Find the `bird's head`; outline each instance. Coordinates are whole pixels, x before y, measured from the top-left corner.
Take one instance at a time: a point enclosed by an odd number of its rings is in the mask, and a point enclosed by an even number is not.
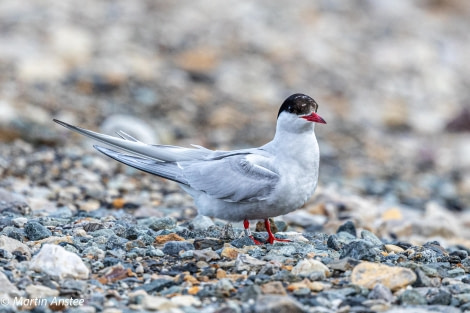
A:
[[[279,110],[278,117],[278,123],[281,123],[285,125],[289,128],[294,127],[304,128],[308,124],[312,122],[326,124],[326,122],[321,116],[316,113],[318,109],[318,105],[315,100],[308,96],[304,94],[297,93],[290,96],[284,101]]]

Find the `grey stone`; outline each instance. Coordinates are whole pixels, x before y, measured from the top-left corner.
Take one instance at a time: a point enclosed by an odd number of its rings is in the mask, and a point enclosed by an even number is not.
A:
[[[34,241],[43,239],[51,236],[52,235],[51,231],[39,223],[37,222],[31,221],[26,223],[25,228],[25,233],[29,240],[30,240]]]
[[[300,313],[304,312],[302,305],[297,301],[291,297],[287,296],[273,295],[261,295],[257,300],[254,306],[254,313]]]
[[[427,302],[424,296],[419,293],[418,291],[412,289],[410,290],[405,290],[399,297],[399,302],[404,305],[423,305],[427,304]]]
[[[145,223],[141,223],[145,225],[143,226],[148,226],[151,230],[157,231],[165,229],[172,229],[176,227],[176,221],[172,218],[171,217],[155,218],[151,217],[153,218],[146,219]],[[147,225],[144,224],[149,224]]]
[[[361,233],[361,238],[365,240],[370,242],[376,246],[383,246],[383,244],[381,240],[374,234],[371,232],[367,230],[362,230]]]
[[[338,234],[341,232],[345,232],[350,234],[355,237],[357,236],[357,232],[354,223],[351,221],[347,221],[338,228],[337,233]]]
[[[392,302],[393,300],[393,295],[390,289],[382,284],[378,283],[374,287],[367,297],[370,299],[380,299],[384,300],[388,302]]]
[[[340,258],[350,257],[355,259],[362,260],[375,261],[379,254],[379,252],[372,244],[367,241],[363,240],[356,240],[344,246]]]
[[[194,250],[194,246],[190,243],[185,241],[168,241],[170,242],[166,242],[162,250],[165,254],[170,255],[178,255],[179,252],[182,251]]]

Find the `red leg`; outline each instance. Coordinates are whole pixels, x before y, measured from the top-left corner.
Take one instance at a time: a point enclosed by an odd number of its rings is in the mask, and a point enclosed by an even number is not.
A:
[[[251,234],[251,232],[249,228],[249,222],[246,218],[243,222],[245,233],[247,236],[251,238],[256,245],[261,245],[262,243],[255,239],[254,238]]]
[[[269,219],[265,219],[264,221],[266,230],[267,230],[268,234],[268,242],[273,245],[274,241],[286,242],[290,242],[290,240],[286,239],[281,239],[277,238],[273,235],[271,230],[270,225]]]

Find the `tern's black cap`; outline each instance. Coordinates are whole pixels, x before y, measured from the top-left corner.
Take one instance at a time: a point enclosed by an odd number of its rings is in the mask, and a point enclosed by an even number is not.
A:
[[[278,113],[278,117],[282,112],[286,112],[291,113],[298,115],[304,115],[309,114],[312,112],[316,112],[318,108],[318,104],[310,97],[304,94],[297,93],[288,97],[282,104]]]

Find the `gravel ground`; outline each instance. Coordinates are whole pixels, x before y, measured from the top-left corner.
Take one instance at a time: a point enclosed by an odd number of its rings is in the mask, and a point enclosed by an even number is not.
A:
[[[135,311],[202,312],[470,312],[470,105],[469,101],[470,5],[464,0],[375,2],[371,1],[309,1],[257,3],[245,0],[220,2],[204,1],[83,1],[79,3],[50,1],[28,2],[0,1],[0,293],[0,311],[131,312]],[[319,112],[329,124],[316,127],[322,157],[318,190],[303,209],[274,219],[278,235],[293,241],[257,246],[243,236],[242,225],[198,216],[191,198],[172,183],[118,164],[94,151],[89,141],[51,122],[53,118],[110,134],[121,129],[146,142],[184,145],[197,144],[216,149],[232,149],[265,144],[273,135],[276,116],[281,101],[294,92],[308,93],[320,104]],[[261,225],[252,225],[255,236],[262,241],[267,237]]]

